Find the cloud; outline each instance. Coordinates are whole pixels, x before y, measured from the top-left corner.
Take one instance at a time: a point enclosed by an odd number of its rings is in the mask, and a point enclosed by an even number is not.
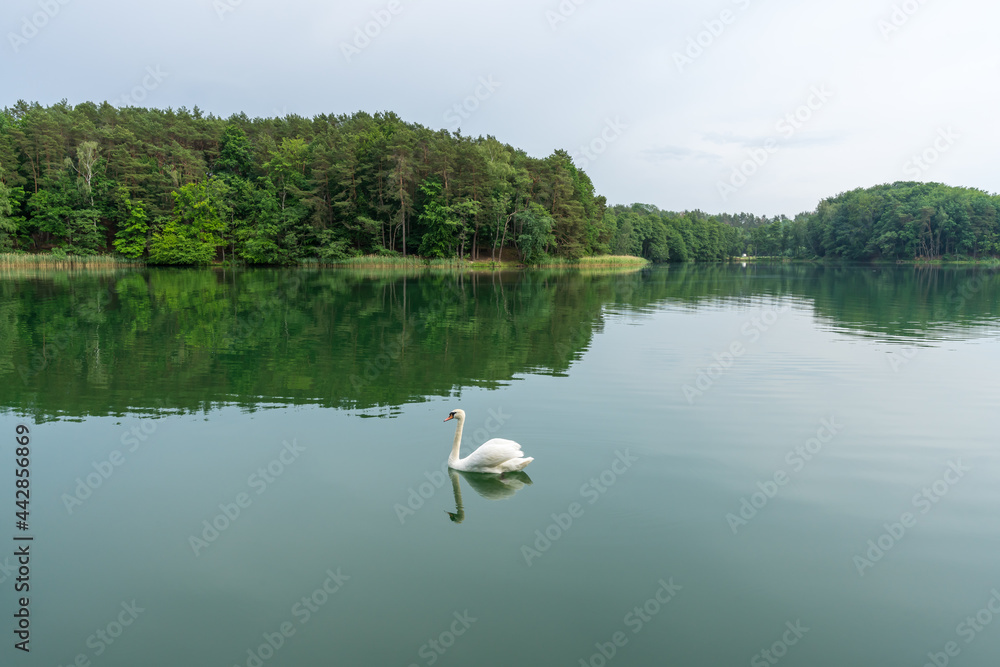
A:
[[[987,82],[999,63],[991,31],[1000,21],[1000,5],[960,0],[950,3],[920,3],[886,39],[878,24],[893,16],[895,0],[846,0],[836,3],[803,3],[792,0],[725,0],[714,6],[679,0],[622,0],[616,3],[578,2],[553,29],[546,13],[570,6],[555,0],[485,0],[472,4],[449,0],[398,0],[388,20],[389,0],[334,4],[313,0],[288,0],[282,3],[222,0],[233,8],[220,19],[211,0],[124,4],[121,0],[72,0],[15,52],[7,38],[0,45],[4,82],[1,104],[116,99],[142,85],[146,68],[160,68],[170,75],[141,102],[146,106],[199,108],[223,117],[243,111],[250,117],[289,113],[309,117],[319,113],[393,110],[406,120],[437,129],[449,126],[443,113],[475,92],[480,77],[493,77],[504,84],[461,123],[464,136],[490,135],[539,157],[561,148],[573,154],[599,133],[608,118],[622,117],[630,128],[585,170],[611,203],[647,201],[667,210],[749,210],[794,214],[849,186],[878,184],[903,178],[903,164],[943,127],[953,126],[963,138],[926,172],[926,179],[997,190],[993,158],[1000,150],[1000,133],[995,132],[995,91]],[[719,200],[715,183],[771,137],[782,147],[748,186],[724,203]],[[811,87],[827,85],[835,96],[789,137],[776,124],[809,100]],[[15,33],[39,10],[38,0],[8,0],[0,34]],[[701,36],[700,56],[679,73],[672,57]],[[340,46],[358,37],[358,30],[369,32],[370,43],[348,62]],[[715,22],[725,8],[739,17],[720,32]]]
[[[655,162],[677,160],[705,160],[719,162],[722,156],[706,151],[678,146],[668,146],[653,147],[642,150],[642,154],[648,159]]]

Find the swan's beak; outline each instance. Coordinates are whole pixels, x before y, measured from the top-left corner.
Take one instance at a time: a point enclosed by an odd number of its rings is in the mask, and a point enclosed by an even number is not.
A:
[[[454,418],[454,415],[450,415],[443,421],[448,421]]]

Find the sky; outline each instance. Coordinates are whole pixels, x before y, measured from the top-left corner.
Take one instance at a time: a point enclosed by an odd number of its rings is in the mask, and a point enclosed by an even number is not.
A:
[[[843,191],[901,180],[939,182],[996,192],[1000,132],[997,128],[1000,4],[968,0],[847,0],[826,3],[783,0],[713,0],[706,2],[635,0],[368,0],[348,3],[317,0],[5,0],[0,13],[0,105],[11,106],[19,99],[49,105],[64,99],[161,108],[195,107],[223,118],[242,111],[251,117],[393,111],[407,122],[496,138],[539,158],[566,149],[611,204],[649,203],[664,209],[794,216]]]

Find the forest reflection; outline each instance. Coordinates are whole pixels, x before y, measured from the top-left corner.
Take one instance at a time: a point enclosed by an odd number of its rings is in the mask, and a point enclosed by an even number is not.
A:
[[[377,409],[386,416],[403,404],[449,394],[460,387],[498,387],[524,373],[563,375],[588,348],[610,313],[648,313],[664,307],[691,309],[791,299],[812,309],[814,316],[842,333],[906,341],[994,335],[998,314],[998,270],[963,266],[847,266],[736,263],[670,265],[630,271],[545,271],[469,273],[435,271],[269,270],[147,270],[72,273],[53,271],[4,274],[0,288],[0,406],[42,419],[157,412],[164,403],[183,411],[201,411],[232,403],[252,410],[270,405],[313,404],[346,409]]]

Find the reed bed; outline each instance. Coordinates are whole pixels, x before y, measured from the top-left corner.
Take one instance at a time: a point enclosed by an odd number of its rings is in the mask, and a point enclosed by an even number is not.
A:
[[[478,270],[487,271],[527,268],[519,262],[483,260],[474,261],[454,258],[442,259],[429,259],[411,256],[406,257],[378,255],[365,255],[334,261],[326,261],[311,259],[303,261],[302,265],[308,267],[327,266],[353,268],[419,269]],[[648,265],[650,261],[639,257],[623,255],[606,255],[580,258],[576,260],[558,258],[547,258],[541,262],[530,266],[544,268],[576,268],[581,269],[641,267]]]
[[[650,261],[640,257],[624,255],[600,255],[596,256],[584,257],[578,259],[548,258],[537,265],[546,268],[606,268],[642,266],[648,265]]]
[[[451,258],[439,259],[430,259],[412,256],[363,255],[335,261],[327,261],[311,259],[302,261],[302,266],[329,266],[334,267],[357,268],[426,269],[427,268],[477,270],[503,268],[512,268],[512,264],[487,261],[472,261],[464,259]]]
[[[0,253],[0,270],[8,271],[21,270],[90,270],[94,269],[107,270],[115,270],[130,269],[145,266],[144,262],[113,255],[90,255],[84,256],[19,253]]]

